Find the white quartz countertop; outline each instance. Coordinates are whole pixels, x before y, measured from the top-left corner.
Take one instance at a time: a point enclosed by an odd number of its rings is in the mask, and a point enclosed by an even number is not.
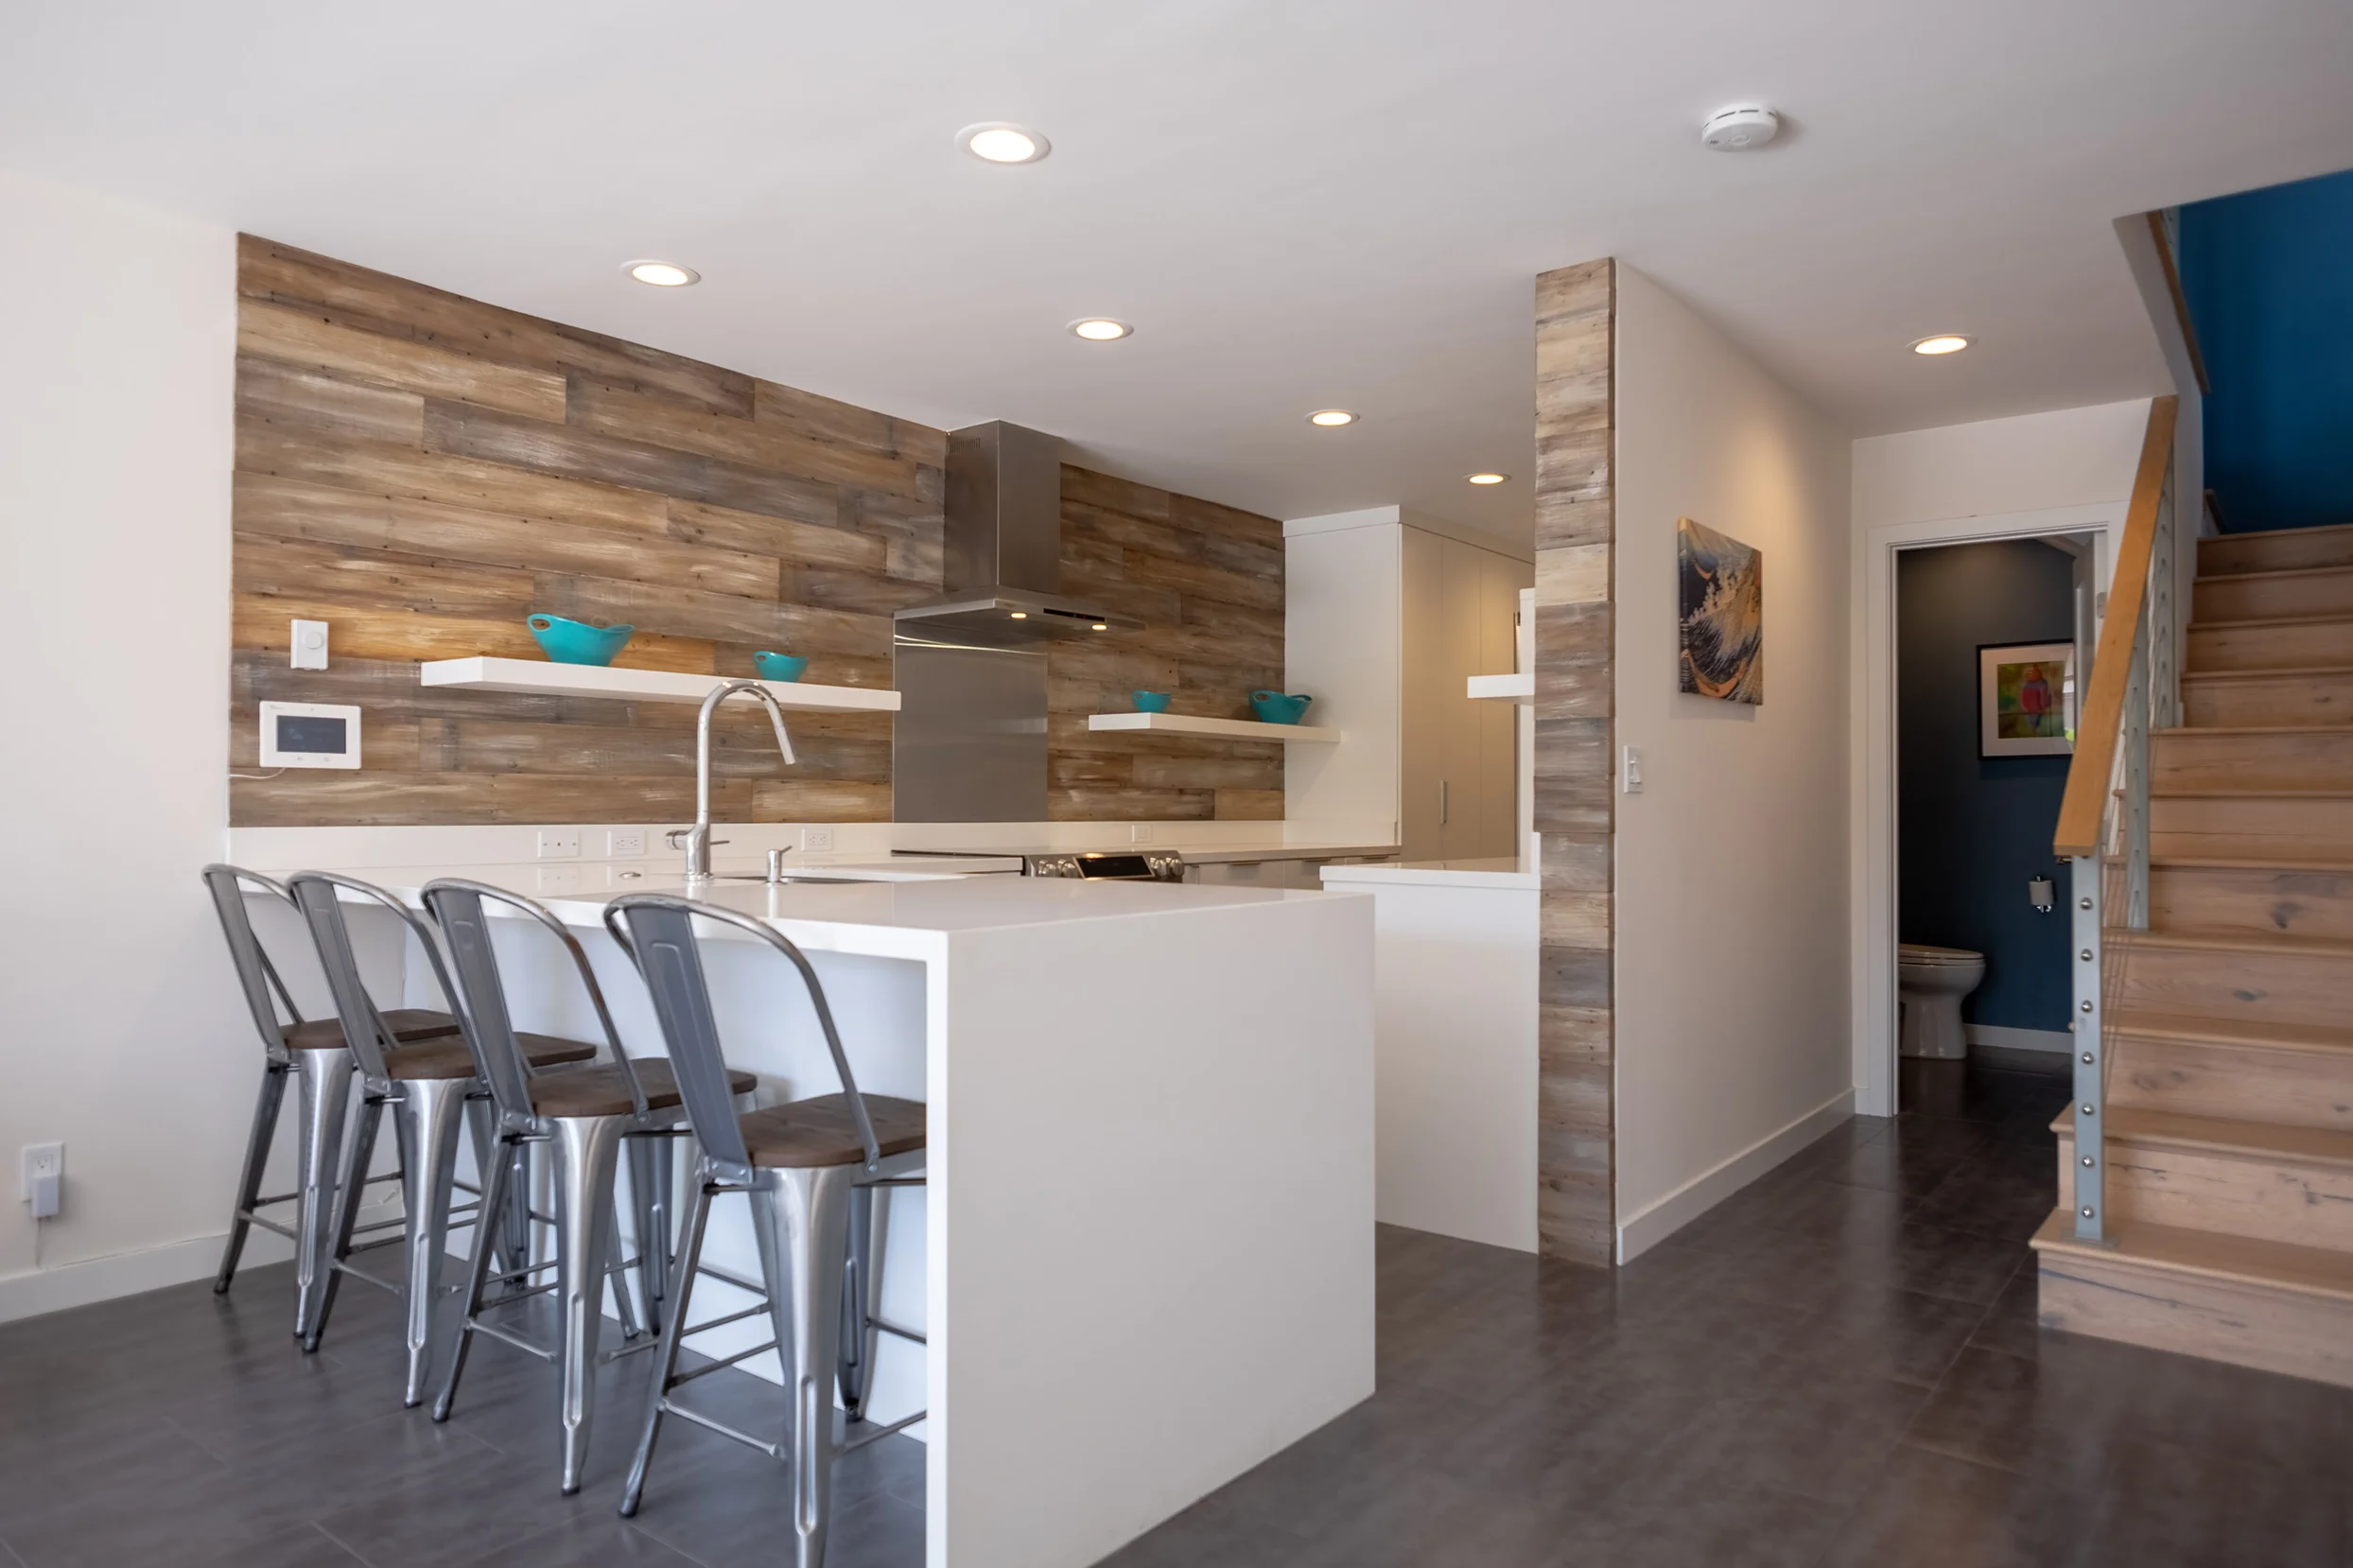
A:
[[[1511,857],[1326,866],[1321,875],[1326,886],[1438,885],[1505,890],[1536,890],[1542,885],[1539,873],[1522,870]]]
[[[958,933],[1224,909],[1333,897],[1323,892],[1234,886],[954,875],[771,885],[756,877],[729,879],[723,875],[694,894],[699,900],[763,919],[804,948],[899,957],[929,956],[940,937]],[[606,904],[630,893],[686,894],[684,880],[671,864],[645,862],[614,867],[518,864],[373,867],[351,874],[413,903],[425,884],[442,877],[470,880],[532,897],[569,926],[601,929]],[[638,876],[627,881],[549,888],[549,871]]]
[[[1294,843],[1270,843],[1256,845],[1221,844],[1189,848],[1180,844],[1142,845],[1138,849],[1167,848],[1177,850],[1188,863],[1223,863],[1280,860],[1315,860],[1394,857],[1399,851],[1398,845],[1316,845]]]

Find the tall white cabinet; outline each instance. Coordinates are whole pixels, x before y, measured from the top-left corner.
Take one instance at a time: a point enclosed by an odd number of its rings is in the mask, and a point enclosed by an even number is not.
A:
[[[1533,584],[1533,561],[1498,540],[1396,506],[1286,522],[1286,671],[1291,690],[1316,696],[1311,721],[1343,730],[1345,739],[1333,747],[1291,747],[1286,769],[1286,816],[1291,823],[1347,835],[1393,835],[1409,862],[1511,856],[1517,853],[1516,736],[1512,706],[1466,697],[1467,677],[1513,671],[1520,590]]]

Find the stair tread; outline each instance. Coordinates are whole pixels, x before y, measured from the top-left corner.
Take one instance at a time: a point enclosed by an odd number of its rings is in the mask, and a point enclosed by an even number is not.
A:
[[[2209,787],[2177,788],[2152,785],[2150,792],[2153,798],[2232,798],[2252,799],[2272,797],[2296,799],[2326,799],[2353,797],[2353,780],[2349,780],[2344,788],[2286,788],[2265,785],[2240,789]]]
[[[2298,1051],[2353,1053],[2353,1028],[2274,1021],[2209,1018],[2122,1008],[2111,1010],[2107,1022],[2109,1033],[2146,1038],[2154,1037]]]
[[[2198,1115],[2190,1113],[2111,1106],[2106,1113],[2108,1141],[2146,1145],[2196,1149],[2222,1154],[2284,1159],[2353,1168],[2353,1131]],[[2071,1106],[2053,1120],[2052,1130],[2064,1138],[2073,1136],[2077,1121],[2076,1109]]]
[[[2332,525],[2315,525],[2266,530],[2226,531],[2199,536],[2199,543],[2231,540],[2292,537],[2303,537],[2333,533],[2353,532],[2353,522]]]
[[[2342,612],[2320,612],[2274,618],[2193,618],[2187,629],[2192,632],[2253,628],[2272,629],[2281,627],[2332,624],[2353,624],[2353,611]],[[2229,574],[2236,579],[2254,574]]]
[[[2233,869],[2353,874],[2353,861],[2297,857],[2270,854],[2194,855],[2172,853],[2152,853],[2151,863],[2155,866],[2216,869]]]
[[[2341,736],[2346,727],[2340,724],[2305,724],[2301,725],[2191,725],[2157,727],[2151,732],[2155,737],[2308,736],[2311,735]]]
[[[2353,673],[2353,662],[2338,664],[2307,665],[2229,670],[2186,670],[2180,677],[2186,681],[2240,681],[2321,675],[2337,675]]]
[[[2083,1242],[2074,1237],[2072,1210],[2061,1206],[2047,1219],[2031,1243],[2039,1253],[2114,1261],[2307,1296],[2327,1298],[2353,1308],[2353,1254],[2223,1233],[2141,1223],[2113,1227],[2110,1246]]]
[[[2111,945],[2138,949],[2160,948],[2181,950],[2233,951],[2309,957],[2342,957],[2353,959],[2353,942],[2299,936],[2190,928],[2143,931],[2111,927],[2103,929],[2103,940]]]
[[[2279,579],[2332,576],[2353,576],[2353,565],[2334,565],[2288,567],[2251,572],[2199,573],[2195,582],[2243,582],[2265,579]]]

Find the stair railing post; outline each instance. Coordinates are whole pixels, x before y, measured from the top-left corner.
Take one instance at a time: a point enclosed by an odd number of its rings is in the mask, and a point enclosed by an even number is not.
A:
[[[2121,924],[2135,932],[2149,928],[2151,805],[2150,801],[2151,636],[2146,623],[2134,642],[2123,717],[2121,753],[2126,867],[2126,907]]]
[[[2077,857],[2071,862],[2072,967],[2074,971],[2073,1074],[2075,1096],[2075,1161],[2073,1176],[2076,1238],[2104,1245],[2104,1034],[2102,1026],[2101,951],[2102,861],[2095,855]]]

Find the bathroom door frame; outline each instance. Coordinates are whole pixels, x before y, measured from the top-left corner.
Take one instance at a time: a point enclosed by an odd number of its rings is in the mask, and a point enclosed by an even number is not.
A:
[[[1892,1117],[1897,1106],[1897,809],[1896,577],[1898,554],[1904,550],[2058,534],[2091,535],[2096,604],[2103,610],[2116,541],[2130,503],[2127,497],[2109,503],[1875,526],[1860,531],[1856,538],[1851,716],[1861,740],[1853,756],[1853,797],[1862,805],[1851,819],[1851,1010],[1856,1113]],[[2079,692],[2088,678],[2088,669],[2077,671]]]

